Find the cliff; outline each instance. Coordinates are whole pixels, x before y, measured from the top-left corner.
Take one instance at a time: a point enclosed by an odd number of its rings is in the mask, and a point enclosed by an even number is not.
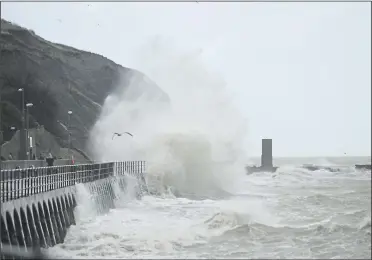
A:
[[[128,86],[129,82],[135,78],[136,82],[142,81],[138,86],[141,92],[155,94],[161,101],[169,102],[169,97],[153,82],[140,72],[132,69],[123,67],[100,55],[80,50],[67,46],[50,42],[38,36],[32,31],[1,19],[1,25],[0,88],[1,98],[1,127],[4,139],[1,143],[8,141],[15,135],[15,131],[10,128],[14,126],[16,130],[21,128],[22,97],[18,89],[23,88],[25,92],[25,104],[30,102],[34,105],[29,111],[30,117],[29,122],[30,128],[38,128],[42,125],[46,132],[50,133],[61,147],[67,147],[68,134],[64,126],[68,125],[68,110],[74,111],[71,118],[72,146],[89,154],[85,149],[89,131],[95,122],[100,113],[102,104],[107,96],[114,91],[124,91]],[[133,99],[138,97],[132,95],[128,98]]]

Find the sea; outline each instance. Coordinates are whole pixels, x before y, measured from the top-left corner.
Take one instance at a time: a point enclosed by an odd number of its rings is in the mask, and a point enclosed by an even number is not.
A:
[[[76,208],[77,224],[69,229],[64,243],[45,250],[50,257],[69,259],[75,258],[108,259],[124,258],[141,259],[246,259],[251,258],[344,259],[371,259],[371,172],[366,170],[356,170],[354,164],[372,163],[370,157],[344,157],[334,158],[276,158],[274,164],[279,167],[276,173],[260,172],[235,176],[236,180],[229,190],[215,189],[209,193],[202,193],[199,188],[179,191],[158,183],[157,193],[145,194],[139,200],[128,190],[121,198],[116,208],[103,215],[94,215],[88,190],[83,185],[79,185],[78,200],[83,202]],[[325,167],[312,171],[302,166],[311,164]],[[254,159],[248,163],[257,164],[258,159]],[[148,184],[155,181],[147,176]],[[198,186],[197,181],[187,184]],[[216,175],[221,167],[214,168]]]

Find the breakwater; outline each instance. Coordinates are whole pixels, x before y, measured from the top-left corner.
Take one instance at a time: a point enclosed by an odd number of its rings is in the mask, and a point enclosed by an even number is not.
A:
[[[1,194],[1,244],[15,250],[27,250],[31,248],[50,247],[63,242],[69,227],[76,224],[74,210],[77,206],[76,191],[76,184],[83,183],[87,188],[96,207],[97,213],[103,213],[115,207],[116,194],[115,189],[126,190],[129,178],[138,182],[137,192],[139,197],[145,183],[143,175],[145,171],[145,162],[141,161],[115,162],[96,164],[58,166],[24,169],[2,170],[0,182]]]

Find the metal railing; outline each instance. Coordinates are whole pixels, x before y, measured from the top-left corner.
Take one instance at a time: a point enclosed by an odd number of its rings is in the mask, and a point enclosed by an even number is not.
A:
[[[7,161],[2,161],[1,164],[1,170],[6,170],[20,168],[28,168],[33,166],[36,167],[46,167],[47,165],[46,161],[44,160],[9,160]],[[55,166],[60,165],[68,165],[72,164],[72,161],[68,159],[57,159],[59,160],[55,160],[54,163]]]
[[[116,162],[115,165],[115,173],[119,175],[128,174],[132,176],[138,177],[142,177],[146,170],[146,162],[144,161],[126,161],[122,162]]]
[[[129,162],[115,162],[91,164],[57,166],[49,167],[42,167],[22,169],[1,170],[0,178],[1,200],[3,202],[9,201],[41,193],[63,188],[75,185],[77,183],[85,183],[107,178],[111,176],[128,174],[138,178],[143,178],[143,174],[146,166],[144,161],[131,161]]]

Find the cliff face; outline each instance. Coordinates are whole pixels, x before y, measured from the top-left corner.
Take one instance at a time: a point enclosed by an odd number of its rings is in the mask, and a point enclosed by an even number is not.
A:
[[[31,102],[34,106],[29,109],[30,119],[29,118],[30,129],[42,125],[47,132],[51,133],[62,147],[66,147],[68,137],[65,125],[68,125],[68,110],[74,111],[70,121],[72,136],[72,146],[84,151],[89,131],[98,117],[105,98],[113,91],[124,91],[135,77],[136,82],[140,81],[139,87],[141,92],[154,95],[163,102],[169,102],[169,97],[155,84],[138,71],[123,67],[102,56],[47,41],[37,35],[31,31],[1,19],[1,36],[0,41],[1,45],[0,68],[1,106],[2,110],[1,125],[4,135],[3,142],[11,139],[15,132],[9,127],[13,126],[17,129],[21,129],[22,94],[17,90],[22,87],[25,91],[25,103]],[[129,93],[128,99],[134,99],[138,97]]]

